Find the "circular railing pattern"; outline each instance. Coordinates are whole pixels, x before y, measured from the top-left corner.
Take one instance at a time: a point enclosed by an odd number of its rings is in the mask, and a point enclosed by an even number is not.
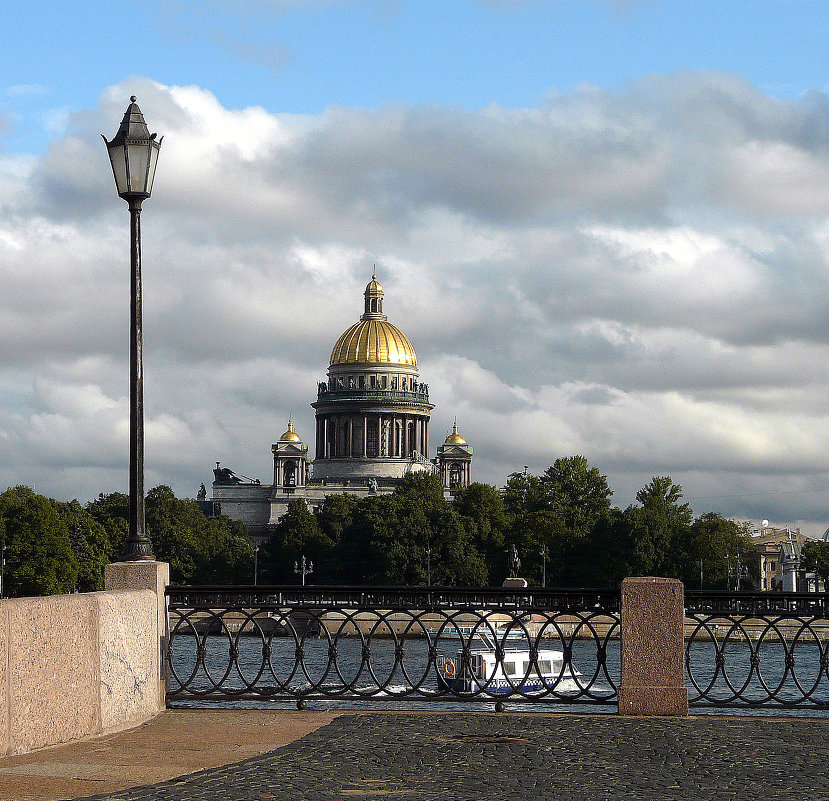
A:
[[[319,593],[304,600],[296,589],[286,604],[281,595],[259,592],[244,596],[237,591],[212,589],[201,596],[186,588],[168,590],[170,631],[167,649],[170,700],[240,700],[289,698],[301,705],[311,699],[358,700],[497,701],[526,701],[575,704],[617,704],[618,650],[619,624],[618,599],[573,593],[556,609],[539,608],[537,597],[528,605],[520,595],[495,593],[488,604],[484,593],[476,593],[474,607],[455,603],[447,590],[439,603],[423,609],[409,608],[423,598],[401,596],[397,605],[376,609],[371,602],[389,599],[366,590],[333,604]],[[446,666],[449,659],[453,662],[452,676]],[[359,602],[349,607],[343,600]]]
[[[685,662],[690,704],[702,706],[736,707],[829,708],[829,631],[826,620],[794,613],[768,614],[728,612],[689,613],[686,629]]]

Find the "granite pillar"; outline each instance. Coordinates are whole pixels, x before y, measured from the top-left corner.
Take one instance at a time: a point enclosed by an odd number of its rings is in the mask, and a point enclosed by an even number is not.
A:
[[[623,580],[621,587],[621,682],[619,690],[619,713],[626,715],[688,715],[688,695],[685,683],[684,648],[684,586],[680,580],[654,577],[631,577]]]

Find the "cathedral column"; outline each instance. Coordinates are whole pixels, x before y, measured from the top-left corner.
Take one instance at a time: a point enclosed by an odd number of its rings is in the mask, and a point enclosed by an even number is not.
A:
[[[363,440],[362,455],[364,458],[368,456],[367,451],[367,441],[368,415],[363,414]]]
[[[347,424],[348,435],[347,440],[347,449],[348,447],[347,455],[352,458],[354,457],[353,448],[353,418],[349,416]]]
[[[408,416],[404,415],[402,419],[403,433],[403,451],[401,455],[405,458],[408,458],[409,454],[408,431],[408,427],[409,420]]]

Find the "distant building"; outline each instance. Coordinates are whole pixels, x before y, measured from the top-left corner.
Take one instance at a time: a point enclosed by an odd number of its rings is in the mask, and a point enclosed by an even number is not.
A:
[[[316,508],[328,494],[343,493],[357,496],[390,493],[403,477],[420,471],[438,475],[447,495],[471,482],[472,449],[458,431],[457,421],[433,460],[429,458],[431,405],[428,386],[420,381],[415,351],[408,337],[388,320],[384,310],[384,289],[373,275],[364,292],[364,314],[337,339],[331,354],[326,381],[318,383],[316,401],[310,405],[315,409],[313,456],[292,423],[272,447],[274,463],[273,484],[265,485],[216,465],[211,501],[219,506],[221,513],[247,524],[252,535],[262,535],[284,515],[291,500],[302,499]]]
[[[813,573],[808,573],[800,567],[803,544],[809,540],[798,528],[793,529],[765,526],[753,532],[756,550],[760,563],[760,589],[766,591],[807,592],[822,591],[822,584]]]

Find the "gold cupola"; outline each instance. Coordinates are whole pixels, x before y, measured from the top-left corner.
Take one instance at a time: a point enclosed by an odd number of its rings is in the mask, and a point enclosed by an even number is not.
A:
[[[287,431],[282,434],[279,440],[281,442],[301,442],[301,438],[293,429],[292,421],[289,419]]]
[[[456,418],[453,424],[453,430],[451,434],[446,437],[445,444],[450,445],[467,445],[466,440],[459,434]]]
[[[365,310],[359,321],[347,329],[338,339],[332,351],[330,361],[331,366],[356,364],[400,366],[417,368],[417,361],[415,351],[408,337],[394,325],[389,323],[383,311],[383,287],[377,280],[376,275],[372,275],[371,281],[367,285],[364,293],[365,301]]]

